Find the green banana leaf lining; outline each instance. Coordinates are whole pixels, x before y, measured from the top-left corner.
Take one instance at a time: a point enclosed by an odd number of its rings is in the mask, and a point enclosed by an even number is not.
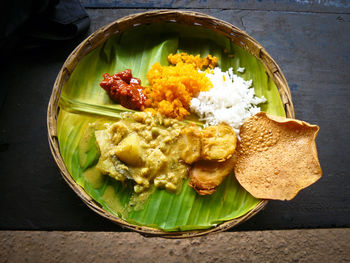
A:
[[[145,202],[142,209],[130,209],[129,202],[132,195],[132,188],[130,184],[119,182],[105,175],[100,174],[94,167],[99,159],[99,151],[96,145],[92,124],[96,122],[101,125],[119,119],[121,113],[128,110],[110,100],[106,93],[99,85],[102,80],[102,74],[106,73],[113,74],[126,69],[131,69],[134,76],[140,78],[143,86],[148,85],[146,74],[154,63],[158,62],[162,65],[168,65],[167,57],[170,53],[183,52],[194,54],[199,54],[203,57],[209,54],[219,57],[219,65],[223,71],[233,66],[234,72],[246,79],[252,79],[255,92],[259,97],[263,95],[268,101],[261,106],[262,110],[275,115],[286,116],[275,84],[267,74],[263,65],[256,58],[240,47],[231,42],[228,38],[209,30],[198,27],[184,26],[172,23],[165,23],[137,27],[120,35],[111,38],[80,61],[69,79],[65,84],[61,93],[60,108],[57,124],[58,138],[62,157],[68,170],[76,182],[96,201],[101,204],[104,209],[126,221],[138,225],[148,226],[167,231],[180,231],[210,228],[225,221],[236,218],[245,214],[255,207],[260,201],[252,196],[239,185],[233,174],[227,177],[214,194],[209,196],[200,196],[185,182],[180,192],[176,194],[159,189],[155,190]],[[239,73],[235,71],[239,67],[245,67],[245,73]]]

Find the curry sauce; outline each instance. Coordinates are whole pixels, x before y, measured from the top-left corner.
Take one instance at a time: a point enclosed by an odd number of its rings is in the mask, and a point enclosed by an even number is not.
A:
[[[181,156],[180,144],[178,139],[185,124],[173,119],[165,118],[158,114],[156,115],[145,112],[138,112],[133,114],[128,113],[120,120],[112,124],[108,124],[106,129],[95,131],[96,140],[100,150],[101,154],[99,161],[96,167],[101,173],[106,174],[118,180],[123,181],[130,179],[135,182],[134,189],[135,193],[141,193],[149,190],[153,185],[158,188],[163,188],[169,191],[175,192],[180,188],[184,179],[188,177],[187,165],[180,160]]]

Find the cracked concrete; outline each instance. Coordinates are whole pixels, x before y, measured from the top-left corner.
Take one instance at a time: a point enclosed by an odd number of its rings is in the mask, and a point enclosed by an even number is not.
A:
[[[0,262],[116,262],[229,262],[350,262],[350,228],[342,229],[321,229],[299,230],[265,231],[237,232],[227,232],[189,239],[174,240],[159,238],[147,238],[132,232],[95,232],[29,231],[0,231]]]

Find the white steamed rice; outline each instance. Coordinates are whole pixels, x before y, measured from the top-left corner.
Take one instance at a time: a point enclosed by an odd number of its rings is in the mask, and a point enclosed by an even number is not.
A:
[[[205,126],[214,125],[224,122],[231,126],[235,131],[237,135],[241,126],[245,120],[259,112],[261,108],[256,105],[267,101],[264,97],[257,97],[252,86],[252,80],[246,81],[242,78],[234,74],[232,68],[225,72],[222,72],[220,68],[216,68],[205,75],[211,80],[213,87],[208,91],[200,92],[199,95],[191,100],[191,111],[197,114],[201,121],[205,121]]]

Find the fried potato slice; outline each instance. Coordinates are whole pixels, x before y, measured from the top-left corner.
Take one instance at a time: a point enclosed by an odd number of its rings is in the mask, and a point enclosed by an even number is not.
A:
[[[184,128],[181,132],[178,143],[178,147],[180,152],[181,152],[181,159],[185,161],[187,164],[191,164],[196,161],[200,160],[201,150],[201,130],[196,126],[191,126]]]
[[[224,161],[230,158],[236,149],[237,139],[236,135],[233,129],[229,125],[222,123],[214,126],[209,126],[202,130],[202,144],[201,159],[206,160]]]
[[[195,163],[190,169],[190,180],[189,185],[197,191],[201,195],[207,195],[211,194],[215,192],[217,188],[229,173],[233,171],[235,161],[233,157],[232,157],[227,160],[223,162],[210,161],[206,161],[202,160]]]
[[[319,129],[318,125],[312,125],[302,121],[269,115],[265,113],[261,112],[246,120],[240,130],[240,134],[241,140],[237,147],[237,162],[234,168],[235,175],[240,184],[251,194],[256,198],[282,200],[290,200],[295,197],[298,192],[317,181],[322,175],[322,173],[318,158],[315,140]]]

